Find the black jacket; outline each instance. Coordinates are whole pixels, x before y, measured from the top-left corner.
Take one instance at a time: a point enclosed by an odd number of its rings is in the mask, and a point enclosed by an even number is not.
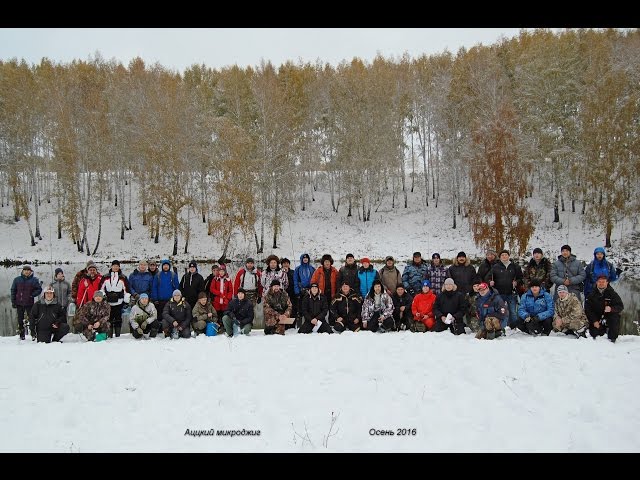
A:
[[[411,315],[411,307],[413,300],[413,296],[406,291],[402,297],[398,296],[397,292],[393,293],[391,297],[393,302],[394,308],[394,312],[393,314],[396,319],[400,317],[400,307],[405,306],[405,315]]]
[[[585,312],[590,325],[591,327],[594,322],[599,321],[603,316],[607,320],[620,320],[620,312],[622,312],[624,308],[623,302],[617,292],[616,292],[609,284],[602,294],[596,287],[587,298],[585,302]],[[608,313],[604,313],[604,309],[606,305],[610,306],[612,311]]]
[[[58,325],[62,323],[66,323],[66,318],[63,307],[56,302],[47,305],[42,299],[34,304],[31,310],[31,317],[35,323],[35,327],[37,331],[51,331],[53,323],[54,324]]]
[[[310,322],[314,318],[324,321],[329,310],[326,298],[323,294],[318,293],[318,296],[313,296],[310,292],[303,297],[301,308],[302,314],[306,321]]]
[[[355,292],[360,292],[360,280],[358,276],[358,267],[355,263],[351,266],[344,265],[339,269],[337,288],[339,290],[345,280]]]
[[[188,271],[182,278],[179,285],[179,288],[189,305],[195,305],[197,301],[199,293],[205,291],[205,282],[202,276],[197,272],[192,274]]]
[[[456,290],[450,291],[443,290],[436,300],[433,309],[435,318],[440,320],[440,317],[445,316],[449,313],[457,320],[461,321],[463,319],[464,313],[467,307],[467,303],[463,294]]]
[[[253,322],[254,318],[254,310],[252,302],[245,297],[241,302],[236,296],[229,302],[226,312],[225,310],[225,315],[229,314],[229,313],[233,314],[238,321],[241,326],[244,326]]]
[[[513,280],[516,280],[520,285],[523,280],[523,274],[519,265],[511,261],[507,267],[499,260],[492,268],[490,272],[485,276],[484,280],[487,282],[493,280],[495,289],[497,289],[500,295],[513,295]]]
[[[346,296],[340,290],[338,293],[332,300],[330,308],[330,316],[333,321],[341,317],[345,320],[353,320],[357,318],[360,318],[363,299],[352,289]]]
[[[192,318],[192,309],[188,302],[183,299],[177,304],[173,299],[167,302],[164,308],[162,318],[172,324],[175,320],[184,329],[189,328]]]

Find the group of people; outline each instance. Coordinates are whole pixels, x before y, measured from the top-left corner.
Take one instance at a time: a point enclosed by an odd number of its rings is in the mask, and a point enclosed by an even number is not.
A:
[[[609,283],[617,279],[617,272],[601,247],[595,249],[593,259],[585,269],[566,244],[555,262],[550,262],[537,247],[524,270],[511,259],[509,250],[489,251],[476,271],[464,252],[459,252],[452,265],[446,268],[437,252],[427,262],[418,251],[400,274],[393,257],[386,257],[384,266],[377,271],[366,256],[357,265],[353,254],[346,255],[344,264],[336,270],[331,254],[322,255],[320,266],[315,267],[307,253],[301,255],[299,265],[292,270],[290,260],[272,255],[266,258],[264,270],[257,269],[254,259],[248,258],[232,280],[225,264],[215,265],[206,279],[199,273],[197,263],[192,261],[180,281],[169,260],[141,262],[128,278],[120,271],[120,262],[114,259],[107,274],[100,274],[95,263],[90,260],[69,285],[61,268],[56,269],[53,282],[45,288],[42,299],[35,301],[43,290],[29,265],[24,266],[21,275],[14,280],[11,290],[12,306],[17,309],[20,338],[25,339],[24,313],[30,312],[32,337],[43,342],[58,341],[71,330],[65,318],[72,316],[74,329],[91,341],[120,336],[123,318],[123,307],[132,306],[128,318],[133,338],[155,337],[160,333],[169,338],[188,338],[212,330],[229,336],[250,334],[257,305],[262,303],[265,334],[284,334],[287,328],[298,328],[299,333],[361,331],[384,332],[402,330],[420,332],[448,330],[456,335],[467,333],[465,327],[476,333],[476,338],[492,339],[506,334],[506,327],[532,335],[548,335],[552,330],[579,337],[606,335],[614,343],[619,335],[622,300]],[[583,308],[582,293],[586,300]]]

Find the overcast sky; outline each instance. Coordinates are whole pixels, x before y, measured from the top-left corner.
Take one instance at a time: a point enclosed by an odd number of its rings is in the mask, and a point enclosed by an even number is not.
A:
[[[181,29],[44,29],[26,29],[0,28],[0,59],[23,58],[30,63],[39,63],[43,56],[57,62],[68,62],[74,59],[87,59],[98,51],[107,59],[115,58],[126,65],[133,57],[140,56],[148,63],[158,62],[166,67],[181,70],[195,63],[217,68],[235,64],[242,66],[259,64],[261,59],[270,60],[277,66],[287,60],[314,61],[319,58],[334,65],[345,59],[349,60],[355,56],[371,61],[378,51],[385,56],[399,56],[407,51],[411,56],[443,52],[446,48],[454,54],[461,46],[470,47],[480,43],[491,44],[503,36],[509,38],[518,35],[520,29],[470,28],[466,29],[370,28],[321,28]]]

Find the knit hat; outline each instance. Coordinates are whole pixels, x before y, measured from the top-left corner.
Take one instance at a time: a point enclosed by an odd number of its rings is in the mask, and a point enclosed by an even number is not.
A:
[[[564,250],[569,250],[567,251],[571,252],[571,248],[570,246],[565,244],[561,247],[561,251]]]
[[[142,293],[141,295],[140,293],[139,300],[140,300],[144,298],[149,299],[149,297],[147,293]]]
[[[172,296],[174,296],[178,295],[182,296],[182,293],[179,289],[175,289],[172,294]]]
[[[318,283],[314,283],[316,282],[312,283],[311,282],[310,288],[317,287],[315,288],[319,288],[319,287]]]
[[[120,266],[120,262],[117,260],[113,260],[111,263],[112,267],[113,265],[117,265]]]
[[[281,282],[279,280],[275,279],[271,282],[270,286],[281,286]]]
[[[557,293],[559,294],[561,292],[569,292],[568,287],[565,285],[559,285],[557,288]]]
[[[391,261],[395,261],[393,256],[388,256],[385,258],[385,262],[391,260]]]
[[[444,282],[444,285],[451,285],[455,286],[455,283],[453,279],[451,278],[446,278]]]
[[[426,286],[430,288],[431,286],[431,282],[428,280],[426,279],[422,281],[422,287]]]
[[[88,261],[86,265],[86,270],[89,270],[91,268],[95,268],[97,271],[97,267],[96,264],[92,261]]]
[[[55,271],[54,276],[56,276],[60,273],[64,273],[62,269],[60,268],[56,268]]]
[[[51,292],[49,293],[54,293],[55,296],[55,291],[52,285],[49,285],[44,289],[43,294],[46,293]]]
[[[285,263],[291,264],[291,262],[288,258],[284,257],[286,258],[282,258],[280,262],[282,266]]]
[[[246,259],[245,263],[255,263],[255,260],[252,258],[250,257]]]
[[[226,265],[224,264],[220,264],[218,268],[221,270],[225,270],[226,272]]]
[[[190,261],[192,262],[189,262],[188,266],[189,268],[193,267],[197,269],[197,263],[194,261]]]
[[[148,263],[149,266],[153,266],[151,265],[157,266],[157,262],[154,260],[149,260]]]
[[[536,248],[533,250],[533,254],[540,253],[538,254],[543,254],[543,252],[541,248]]]
[[[404,285],[402,283],[398,283],[396,287],[396,290],[400,288],[404,289]]]
[[[489,287],[487,283],[483,282],[478,285],[478,290],[484,290],[489,289]]]
[[[93,298],[100,296],[102,298],[106,297],[105,296],[104,292],[101,290],[96,290],[93,295]]]
[[[202,291],[204,292],[199,292],[198,296],[198,300],[203,298],[207,298],[207,296],[206,292]]]
[[[460,251],[457,255],[456,258],[462,258],[460,257],[466,258],[467,256],[465,252],[464,251]]]
[[[597,280],[598,280],[602,278],[603,278],[607,280],[609,279],[608,275],[604,274],[601,274],[597,276]]]
[[[30,264],[26,264],[22,266],[22,270],[28,270],[33,271],[33,269],[31,265]]]
[[[361,259],[361,263],[371,263],[369,258],[368,257],[364,257]]]
[[[355,258],[353,254],[352,253],[348,253],[345,258],[345,259],[354,258]]]
[[[420,257],[421,257],[421,253],[418,251],[417,251],[413,253],[413,258]]]
[[[239,294],[240,293],[246,294],[246,290],[243,288],[239,288],[237,293]]]
[[[438,258],[439,259],[441,258],[439,253],[433,253],[432,255],[432,259]]]
[[[488,249],[486,252],[486,256],[490,255],[497,256],[497,252],[496,251],[492,249]]]

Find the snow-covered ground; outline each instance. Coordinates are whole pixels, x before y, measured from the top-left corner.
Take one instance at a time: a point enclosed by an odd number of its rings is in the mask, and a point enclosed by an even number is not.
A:
[[[177,340],[160,339],[135,341],[127,336],[99,343],[86,343],[73,336],[66,343],[46,345],[0,337],[0,364],[5,366],[0,382],[0,452],[170,451],[175,452],[302,452],[315,451],[378,452],[640,452],[640,411],[636,405],[640,394],[640,337],[622,336],[615,345],[603,338],[578,340],[561,335],[535,339],[519,333],[495,341],[475,340],[472,335],[391,333],[382,334],[303,335],[288,331],[286,336],[265,337],[258,332],[249,337],[232,338],[220,337]],[[190,436],[185,431],[211,430],[260,431],[260,436]],[[391,431],[394,435],[375,435],[376,431]]]
[[[338,214],[331,212],[329,195],[318,191],[315,202],[308,202],[308,209],[304,212],[298,211],[283,222],[278,249],[271,249],[272,234],[269,228],[265,231],[265,251],[257,258],[264,258],[271,253],[287,257],[297,262],[301,253],[308,252],[317,260],[325,253],[331,253],[336,260],[343,260],[347,253],[353,253],[358,258],[365,256],[374,259],[384,259],[388,254],[402,260],[410,260],[413,251],[421,251],[425,257],[437,251],[445,258],[452,258],[461,250],[471,257],[484,257],[484,252],[477,248],[473,242],[468,222],[458,215],[458,229],[451,229],[451,212],[445,197],[437,209],[432,202],[429,207],[424,207],[418,194],[409,195],[409,208],[390,209],[390,199],[386,199],[378,212],[371,212],[371,222],[362,223],[355,217],[346,218],[346,208],[342,205]],[[42,240],[31,248],[25,219],[14,224],[11,205],[0,209],[0,257],[20,261],[61,263],[86,261],[86,254],[78,252],[67,236],[57,240],[57,216],[49,210],[56,204],[43,203],[40,210]],[[604,245],[604,236],[601,230],[582,226],[580,213],[561,212],[559,225],[552,222],[553,211],[534,198],[531,202],[532,210],[541,213],[528,252],[539,245],[551,259],[559,255],[562,244],[570,244],[578,258],[589,261],[593,256],[593,248]],[[139,207],[135,207],[132,219],[133,230],[125,232],[125,240],[120,239],[120,218],[116,208],[106,205],[100,245],[94,259],[98,261],[167,257],[172,252],[173,239],[161,238],[159,244],[154,244],[142,222]],[[178,254],[173,260],[216,259],[222,254],[222,239],[206,235],[206,226],[192,213],[191,221],[192,235],[188,254],[184,254],[184,237],[179,238]],[[629,262],[639,261],[640,235],[633,237],[634,228],[630,220],[616,225],[613,237],[613,252],[625,257]],[[244,239],[238,232],[232,240],[227,257],[240,261],[249,255],[256,256],[253,238]],[[89,242],[93,249],[97,235],[97,217],[89,225]]]

